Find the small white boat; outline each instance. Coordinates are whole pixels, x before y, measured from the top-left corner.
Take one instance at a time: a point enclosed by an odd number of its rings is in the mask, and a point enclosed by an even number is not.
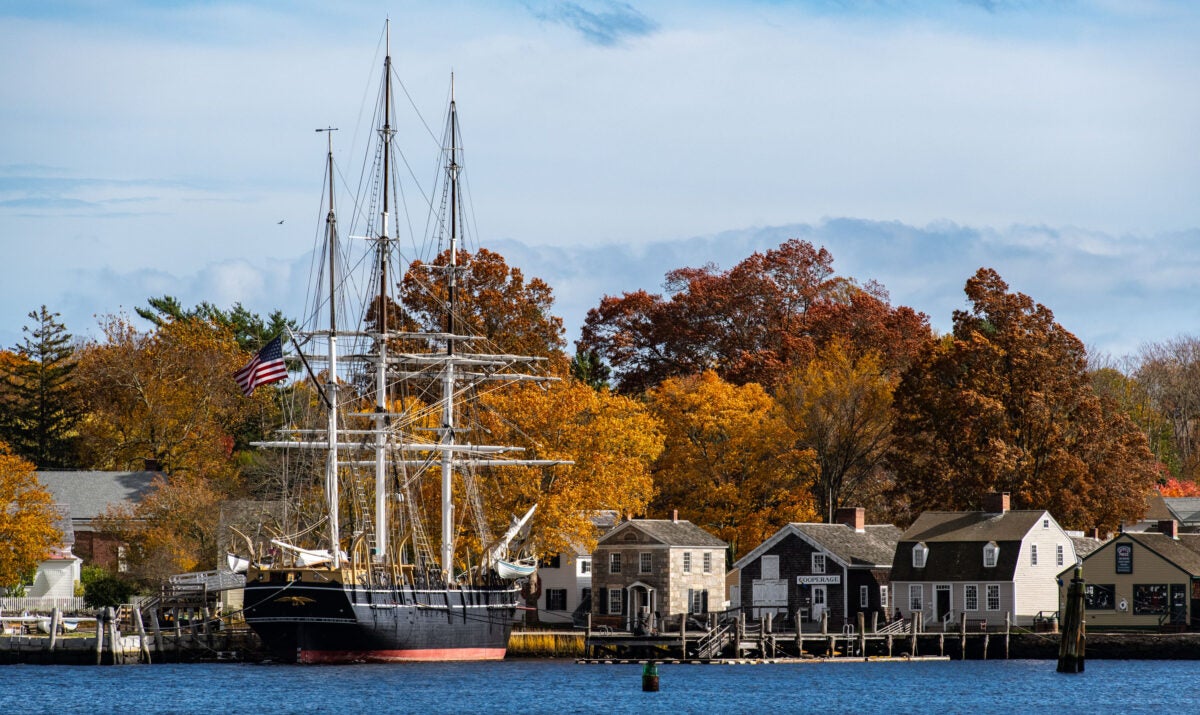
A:
[[[502,560],[496,560],[496,569],[497,573],[501,578],[508,579],[514,579],[525,578],[531,575],[535,572],[537,565],[536,561],[532,559],[525,559],[519,561],[513,562]]]
[[[234,573],[246,573],[250,564],[249,560],[232,553],[227,553],[227,564],[230,571]]]

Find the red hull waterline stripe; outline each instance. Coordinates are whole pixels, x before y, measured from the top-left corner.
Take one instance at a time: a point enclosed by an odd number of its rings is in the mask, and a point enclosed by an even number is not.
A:
[[[382,662],[422,661],[465,661],[502,660],[505,656],[506,648],[444,648],[438,649],[349,651],[303,650],[298,652],[298,662],[315,664],[320,663]]]

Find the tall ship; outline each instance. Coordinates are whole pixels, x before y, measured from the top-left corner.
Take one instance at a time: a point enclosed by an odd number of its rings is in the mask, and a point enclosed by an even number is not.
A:
[[[472,406],[481,392],[520,382],[555,379],[538,373],[540,358],[499,353],[465,329],[457,315],[461,291],[458,258],[465,214],[460,186],[462,155],[452,79],[437,189],[425,201],[431,218],[426,245],[441,258],[423,305],[441,308],[439,325],[414,325],[399,296],[399,280],[407,260],[398,240],[397,167],[408,163],[394,146],[393,73],[389,39],[385,41],[383,72],[373,141],[359,183],[370,188],[352,206],[354,216],[367,216],[361,236],[340,237],[334,205],[336,173],[330,137],[322,198],[328,208],[314,255],[313,284],[305,327],[292,333],[288,368],[297,379],[282,391],[284,424],[273,438],[256,445],[268,451],[283,491],[282,512],[266,538],[244,538],[246,553],[230,554],[230,563],[245,571],[244,619],[279,660],[307,663],[502,659],[521,602],[521,586],[536,566],[518,551],[536,505],[499,523],[508,529],[493,537],[479,483],[487,470],[513,465],[546,466],[562,462],[520,459],[519,448],[487,444],[487,435],[472,427]]]

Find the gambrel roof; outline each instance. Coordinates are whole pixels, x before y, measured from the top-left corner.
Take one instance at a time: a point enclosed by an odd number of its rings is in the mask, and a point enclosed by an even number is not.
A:
[[[892,581],[1008,581],[1014,578],[1020,554],[1020,544],[1027,534],[1045,519],[1052,519],[1045,510],[1011,510],[1003,512],[925,512],[901,535],[892,564]],[[999,548],[996,565],[988,568],[983,566],[983,546],[994,542]],[[924,544],[929,550],[924,568],[914,568],[912,550],[918,544]]]
[[[841,523],[812,523],[794,522],[786,525],[757,547],[736,562],[732,568],[740,568],[758,558],[789,535],[794,535],[809,542],[827,553],[844,566],[890,568],[901,531],[893,525],[867,525],[861,533]]]
[[[620,523],[599,539],[598,546],[619,546],[630,534],[630,529],[642,538],[629,539],[631,543],[654,543],[667,546],[714,548],[724,549],[728,544],[687,520],[651,519],[635,519]]]

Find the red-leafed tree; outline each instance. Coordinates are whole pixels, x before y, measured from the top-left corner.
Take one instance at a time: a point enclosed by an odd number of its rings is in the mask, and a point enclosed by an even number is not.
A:
[[[667,378],[691,375],[710,369],[732,384],[758,383],[771,390],[789,370],[806,364],[829,340],[840,335],[849,339],[858,350],[875,350],[888,365],[903,366],[929,333],[926,317],[911,310],[889,306],[887,293],[876,283],[860,286],[850,279],[835,276],[830,252],[794,238],[765,253],[755,253],[726,272],[711,266],[675,269],[666,275],[666,296],[640,291],[605,297],[586,317],[578,349],[595,352],[611,365],[620,391],[638,393],[655,386]]]

